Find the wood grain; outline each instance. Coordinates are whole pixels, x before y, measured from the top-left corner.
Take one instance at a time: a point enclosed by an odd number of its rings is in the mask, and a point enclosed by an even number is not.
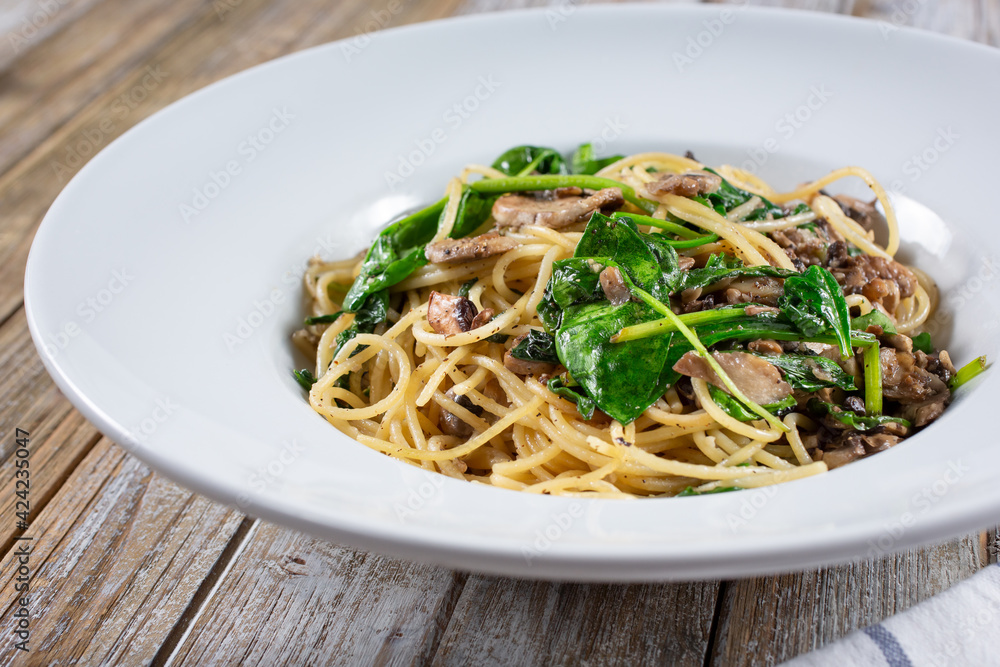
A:
[[[315,664],[424,664],[433,653],[466,576],[448,570],[403,562],[340,547],[262,522],[250,535],[247,544],[184,638],[170,657],[170,664],[310,665]]]
[[[31,563],[34,574],[31,593],[32,649],[47,662],[91,664],[143,664],[152,658],[242,520],[242,515],[199,497],[153,474],[149,469],[106,439],[101,439],[26,533],[33,537]],[[9,566],[13,555],[8,552],[2,576],[4,599],[0,636],[10,637],[13,629],[13,580],[16,569]],[[15,664],[21,656],[8,641],[0,643],[0,665]]]
[[[467,582],[434,660],[435,665],[611,665],[636,664],[702,665],[707,652],[718,587],[717,583],[611,585],[579,585],[474,576]]]

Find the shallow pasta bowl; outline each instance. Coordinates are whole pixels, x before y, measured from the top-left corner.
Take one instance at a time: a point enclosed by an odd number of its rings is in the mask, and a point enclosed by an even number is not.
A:
[[[513,144],[535,143],[567,150],[586,140],[605,152],[694,151],[705,164],[731,163],[753,170],[783,190],[849,163],[865,166],[893,191],[902,227],[902,260],[922,267],[938,280],[943,303],[930,328],[957,362],[998,352],[1000,248],[984,198],[1000,143],[994,126],[999,100],[1000,53],[985,47],[870,22],[800,13],[726,8],[637,6],[533,11],[449,20],[376,34],[367,44],[335,43],[279,59],[212,85],[142,122],[94,158],[63,191],[41,224],[29,257],[24,293],[32,336],[50,373],[72,402],[103,432],[159,471],[194,490],[258,516],[344,544],[452,567],[525,576],[586,580],[685,579],[773,572],[880,554],[987,526],[1000,517],[1000,471],[995,420],[998,379],[989,372],[961,390],[943,418],[899,447],[823,475],[767,489],[690,498],[619,501],[534,496],[456,481],[393,461],[342,435],[311,410],[288,370],[301,364],[288,339],[303,317],[301,275],[309,256],[348,257],[366,246],[380,227],[401,212],[439,198],[448,179],[469,162],[487,162]]]

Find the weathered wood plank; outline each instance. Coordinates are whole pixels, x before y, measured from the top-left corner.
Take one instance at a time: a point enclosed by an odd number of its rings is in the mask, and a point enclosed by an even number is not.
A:
[[[578,585],[472,576],[466,584],[434,660],[434,665],[569,665],[573,664],[600,665],[649,664],[702,665],[708,647],[718,588],[718,583],[615,585]]]
[[[0,74],[13,62],[41,44],[48,38],[57,33],[66,26],[78,21],[82,15],[94,5],[104,0],[53,0],[46,2],[27,0],[9,0],[0,16],[0,35],[5,36],[0,43]]]
[[[989,560],[989,552],[977,533],[945,544],[843,566],[773,577],[750,578],[727,583],[724,588],[716,642],[710,664],[731,666],[776,664],[829,643],[857,629],[880,621],[946,589],[976,572]]]
[[[137,2],[128,0],[74,0],[50,0],[46,2],[30,2],[29,13],[48,30],[59,25],[55,35],[38,34],[29,43],[33,48],[18,59],[0,79],[0,174],[72,117],[76,112],[134,69],[172,33],[181,28],[195,10],[208,4],[211,0],[180,0],[166,4]],[[107,112],[107,121],[116,125],[124,124],[130,112],[131,99],[126,98]],[[81,150],[86,150],[86,138],[99,149],[109,141],[103,133],[76,137]],[[15,30],[5,42],[19,33]]]
[[[153,474],[148,468],[106,439],[102,438],[43,512],[34,520],[27,534],[33,537],[30,565],[34,574],[30,592],[31,650],[47,664],[143,664],[150,661],[240,524],[242,515],[199,497]],[[0,635],[11,638],[14,627],[13,553],[7,552],[2,578],[4,592]],[[17,664],[24,656],[8,641],[0,643],[0,665]]]
[[[248,543],[171,656],[170,664],[242,664],[253,665],[304,664],[423,664],[433,652],[466,576],[443,569],[403,562],[340,547],[263,522],[250,534]]]

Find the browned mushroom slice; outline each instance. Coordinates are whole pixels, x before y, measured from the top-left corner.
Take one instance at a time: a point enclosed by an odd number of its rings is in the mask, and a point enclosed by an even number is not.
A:
[[[557,365],[545,362],[524,360],[517,358],[512,355],[510,350],[517,346],[523,339],[527,337],[527,334],[522,334],[512,341],[511,348],[506,351],[503,358],[505,368],[520,376],[536,375],[536,376],[551,372]]]
[[[791,394],[791,386],[783,380],[780,372],[774,365],[757,356],[743,352],[725,353],[716,352],[712,355],[739,390],[750,400],[761,405],[776,404]],[[724,389],[721,379],[703,358],[693,351],[689,351],[673,366],[674,370],[682,374],[703,380]]]
[[[672,194],[688,197],[713,193],[721,186],[722,179],[718,175],[703,171],[695,171],[682,174],[663,174],[658,179],[647,184],[646,188],[653,196]]]
[[[615,210],[623,204],[624,200],[620,188],[604,188],[590,195],[574,194],[566,189],[557,190],[548,195],[535,196],[524,194],[506,194],[497,199],[493,206],[492,213],[498,227],[518,227],[526,225],[536,225],[557,229],[585,220],[596,210]]]
[[[442,410],[439,417],[439,425],[443,433],[459,437],[466,437],[471,436],[474,430],[472,426],[454,414],[446,410]],[[444,395],[449,399],[476,416],[481,416],[483,412],[482,407],[475,405],[466,395],[458,396],[454,393],[453,389],[449,389]]]
[[[427,317],[428,321],[435,332],[447,335],[461,333],[473,329],[472,324],[477,314],[477,307],[466,297],[448,295],[436,291],[432,291],[429,298]]]
[[[628,302],[631,298],[631,292],[624,280],[620,270],[616,267],[606,267],[600,274],[599,278],[600,284],[605,295],[613,306],[618,306]]]
[[[425,251],[429,262],[434,263],[455,263],[466,262],[486,258],[509,251],[519,245],[518,241],[502,236],[495,232],[490,232],[479,236],[457,239],[445,239],[428,244]]]
[[[833,197],[845,214],[849,217],[856,221],[867,231],[885,229],[886,220],[882,214],[875,208],[876,199],[871,202],[865,202],[847,195],[840,194]]]

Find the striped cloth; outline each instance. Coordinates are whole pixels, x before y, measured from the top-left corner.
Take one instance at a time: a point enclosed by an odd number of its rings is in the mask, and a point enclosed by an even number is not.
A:
[[[994,565],[986,568],[948,590],[880,623],[854,632],[827,646],[784,663],[784,667],[840,667],[844,666],[899,667],[989,666],[1000,665],[1000,566]]]

